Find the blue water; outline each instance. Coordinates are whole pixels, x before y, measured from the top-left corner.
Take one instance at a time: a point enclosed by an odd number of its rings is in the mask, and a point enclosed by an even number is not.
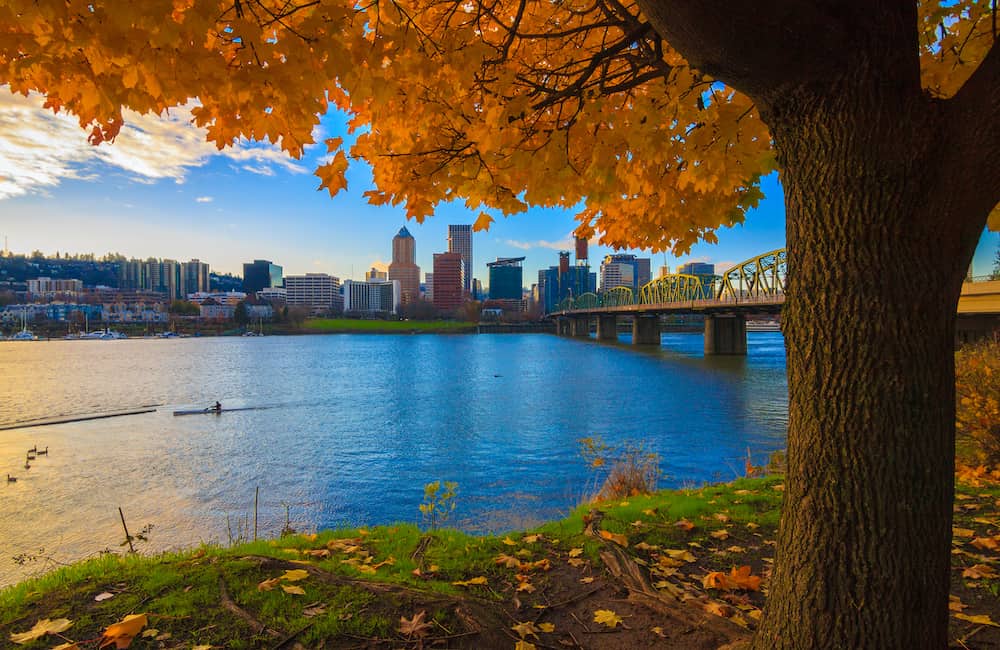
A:
[[[451,523],[475,533],[530,526],[569,511],[593,488],[593,475],[580,457],[578,439],[599,434],[608,445],[641,440],[661,455],[664,487],[729,479],[741,473],[748,447],[758,463],[784,444],[787,421],[787,389],[783,343],[780,333],[750,333],[747,358],[703,357],[701,334],[664,334],[661,348],[640,349],[621,343],[608,344],[543,335],[381,335],[0,343],[0,424],[59,414],[86,414],[151,404],[163,405],[151,414],[0,432],[0,477],[10,471],[19,482],[0,486],[0,584],[10,583],[41,565],[15,566],[10,556],[45,548],[45,554],[66,562],[117,545],[122,538],[117,509],[121,505],[132,527],[154,524],[146,550],[174,548],[208,540],[225,542],[252,510],[254,490],[260,486],[260,533],[274,536],[285,522],[286,505],[293,527],[306,530],[344,525],[418,522],[424,484],[438,479],[458,482],[458,507]],[[267,406],[262,410],[174,418],[171,410],[205,405],[219,399],[225,407]],[[23,470],[25,448],[49,445],[51,454]]]

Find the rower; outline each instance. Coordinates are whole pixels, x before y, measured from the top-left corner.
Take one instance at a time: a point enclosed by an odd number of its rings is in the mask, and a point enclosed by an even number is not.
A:
[[[218,413],[221,412],[222,408],[220,401],[216,401],[214,407],[214,411]]]

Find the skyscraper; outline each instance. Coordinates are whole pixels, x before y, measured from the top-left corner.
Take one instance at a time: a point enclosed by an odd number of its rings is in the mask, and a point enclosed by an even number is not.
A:
[[[200,292],[208,292],[210,289],[210,269],[208,264],[204,263],[197,259],[193,259],[188,262],[181,262],[182,291],[184,295]]]
[[[462,224],[458,225],[449,225],[448,230],[448,253],[460,253],[464,262],[465,276],[463,288],[466,295],[472,295],[473,263],[472,230],[472,226],[468,224]]]
[[[517,258],[497,258],[496,262],[486,263],[489,270],[489,299],[494,300],[521,300],[523,291],[522,285],[523,279],[521,263],[525,258],[519,257]]]
[[[282,287],[284,283],[283,274],[283,268],[275,264],[268,260],[255,260],[251,263],[246,263],[243,265],[244,275],[244,291],[248,294],[253,294],[263,289],[267,288]]]
[[[463,303],[466,295],[463,288],[466,275],[464,271],[464,261],[460,253],[440,253],[433,256],[434,269],[433,274],[434,287],[433,292],[433,305],[440,310],[448,312],[459,308]]]
[[[392,261],[389,266],[388,275],[389,280],[398,280],[400,284],[401,304],[406,305],[419,299],[420,293],[420,269],[415,263],[415,240],[404,225],[392,240]]]

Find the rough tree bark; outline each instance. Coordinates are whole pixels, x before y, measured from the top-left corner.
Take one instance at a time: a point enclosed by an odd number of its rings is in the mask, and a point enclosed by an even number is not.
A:
[[[789,379],[788,473],[775,565],[765,616],[754,642],[756,648],[946,648],[954,460],[954,321],[961,282],[988,214],[1000,197],[1000,85],[997,47],[957,97],[947,101],[932,100],[920,90],[915,3],[871,1],[830,3],[667,0],[639,0],[655,28],[694,65],[746,92],[757,104],[774,137],[785,188],[789,277],[783,320]]]

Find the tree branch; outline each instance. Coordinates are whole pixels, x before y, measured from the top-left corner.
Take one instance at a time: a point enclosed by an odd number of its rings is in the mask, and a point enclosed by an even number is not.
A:
[[[989,213],[1000,201],[1000,45],[994,44],[976,70],[952,98],[944,101],[948,150],[946,154],[954,169],[963,171],[953,179],[961,186],[953,190],[956,194],[963,195],[970,204],[966,206],[970,218],[977,222],[976,229],[982,228]]]
[[[897,80],[919,93],[919,71],[916,42],[916,4],[890,0],[842,0],[836,3],[817,0],[635,0],[660,35],[695,67],[758,100],[777,95],[794,86],[824,84],[828,78],[863,64],[871,66],[868,72]]]

